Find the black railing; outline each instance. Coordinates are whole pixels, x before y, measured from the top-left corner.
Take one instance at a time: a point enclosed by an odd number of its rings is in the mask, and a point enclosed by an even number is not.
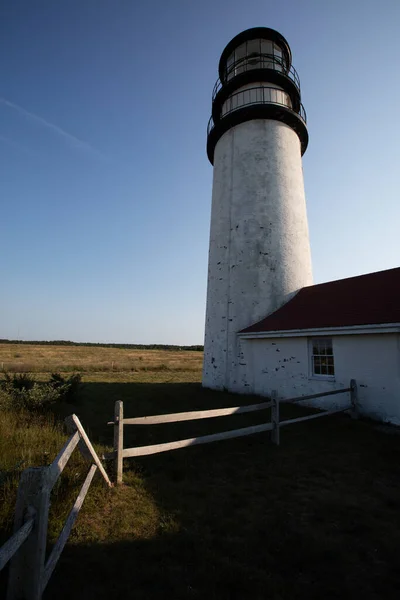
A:
[[[288,71],[284,58],[268,54],[258,54],[256,55],[248,55],[236,61],[227,67],[224,74],[224,83],[225,83],[237,75],[250,70],[259,69],[271,69],[279,72],[289,78],[293,82],[300,94],[300,80],[296,70],[292,65]],[[223,84],[219,78],[214,85],[212,97],[213,101]]]
[[[284,107],[295,113],[306,123],[306,111],[301,103],[299,112],[293,110],[289,94],[280,89],[269,87],[256,86],[248,89],[237,92],[228,97],[222,108],[221,120],[229,114],[244,107],[259,104],[271,104]],[[210,132],[214,127],[214,122],[212,116],[208,122],[207,136]]]

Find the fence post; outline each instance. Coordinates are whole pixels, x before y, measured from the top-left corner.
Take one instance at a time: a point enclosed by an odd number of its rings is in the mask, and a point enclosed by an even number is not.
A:
[[[77,446],[82,455],[88,462],[96,464],[105,481],[109,487],[113,486],[101,462],[82,425],[78,417],[74,413],[68,417],[64,421],[67,427],[67,430],[71,433],[78,431],[81,439]]]
[[[279,422],[280,418],[279,413],[279,401],[276,390],[272,390],[271,393],[272,406],[271,409],[271,418],[273,426],[272,433],[272,442],[277,445],[281,444],[280,443],[280,437]]]
[[[18,489],[14,525],[15,532],[23,525],[24,521],[29,513],[36,515],[32,531],[29,536],[11,560],[7,596],[7,600],[16,600],[22,598],[26,600],[40,600],[42,596],[42,579],[45,559],[50,492],[49,477],[48,467],[30,468],[23,471]]]
[[[114,451],[115,455],[114,462],[114,474],[117,485],[123,483],[123,401],[116,401],[115,405],[114,416]]]
[[[358,395],[358,391],[357,384],[355,379],[350,380],[350,389],[351,387],[350,396],[352,409],[351,410],[351,417],[354,419],[358,419],[359,414]]]

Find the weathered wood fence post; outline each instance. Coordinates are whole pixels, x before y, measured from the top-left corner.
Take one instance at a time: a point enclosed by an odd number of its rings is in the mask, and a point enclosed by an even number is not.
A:
[[[279,411],[279,399],[276,390],[272,390],[271,393],[272,406],[271,409],[271,419],[273,427],[272,432],[272,442],[277,445],[281,444],[280,443],[280,437],[279,422],[280,418]]]
[[[80,442],[78,443],[78,447],[83,457],[89,462],[94,462],[98,468],[108,486],[112,488],[112,484],[96,452],[80,422],[79,418],[74,414],[65,419],[65,421],[67,428],[70,433],[74,433],[78,430],[80,437]]]
[[[22,473],[18,490],[14,526],[16,532],[24,523],[26,517],[35,513],[35,520],[32,532],[11,560],[10,567],[7,600],[40,600],[42,592],[42,578],[44,570],[50,493],[49,472],[47,467],[29,468]]]
[[[14,523],[14,534],[0,549],[0,571],[10,560],[10,569],[6,600],[41,600],[43,592],[51,576],[72,529],[95,474],[98,469],[107,485],[112,488],[112,484],[77,416],[72,415],[65,420],[72,434],[49,467],[27,468],[22,473],[18,489]],[[83,485],[64,525],[63,529],[46,562],[46,548],[50,495],[53,488],[76,447],[80,449],[84,457],[92,464]]]
[[[352,409],[351,410],[351,417],[354,419],[358,419],[359,415],[358,394],[358,392],[357,383],[355,379],[351,379],[350,384],[350,396]]]
[[[115,455],[114,460],[114,474],[117,485],[123,483],[123,401],[116,401],[115,405],[114,418],[114,451]]]

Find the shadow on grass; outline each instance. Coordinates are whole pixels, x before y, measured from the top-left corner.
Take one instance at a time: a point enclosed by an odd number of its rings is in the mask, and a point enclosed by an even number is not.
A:
[[[76,405],[60,404],[55,408],[56,415],[62,418],[74,412],[78,415],[89,434],[92,441],[107,445],[113,445],[113,427],[106,424],[114,419],[114,405],[117,400],[124,401],[124,414],[126,418],[188,411],[230,407],[251,404],[267,400],[254,396],[247,396],[205,389],[198,383],[184,383],[91,382],[84,383]],[[234,415],[227,417],[152,426],[124,426],[125,447],[170,441],[214,433],[266,422],[270,422],[270,410],[240,415]],[[285,404],[281,409],[281,417],[303,415],[314,410],[300,407],[289,407]]]
[[[400,535],[400,449],[397,436],[389,436],[377,431],[373,423],[353,421],[342,414],[282,429],[280,448],[273,446],[267,433],[124,461],[127,485],[112,492],[110,504],[95,517],[107,527],[110,535],[100,543],[73,538],[65,549],[43,599],[134,598],[152,599],[171,598],[253,599],[340,598],[352,595],[369,600],[398,598],[400,583],[400,556],[398,550]],[[237,405],[254,402],[254,398],[203,390],[198,384],[93,384],[86,384],[81,404],[74,409],[96,441],[111,443],[113,429],[104,423],[112,418],[114,400],[123,399],[126,417]],[[125,427],[130,430],[125,447],[185,438],[268,421],[269,411],[189,423],[170,424],[151,427]],[[127,502],[122,518],[126,520],[134,486],[142,486],[158,512],[154,529],[146,534],[134,534],[128,522],[125,533],[112,525],[118,502]],[[289,416],[305,413],[300,407],[283,407]]]
[[[68,546],[46,597],[69,598],[168,598],[329,598],[355,595],[364,599],[397,598],[400,581],[400,563],[398,547],[400,529],[399,498],[399,448],[391,436],[380,435],[369,423],[355,423],[343,416],[336,417],[299,426],[285,433],[281,448],[273,447],[265,434],[138,459],[127,465],[127,480],[131,471],[141,474],[147,491],[161,511],[158,526],[151,539],[127,539],[98,545]]]

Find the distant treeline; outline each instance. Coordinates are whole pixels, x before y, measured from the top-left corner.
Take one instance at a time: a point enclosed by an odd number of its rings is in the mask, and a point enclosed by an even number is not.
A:
[[[124,349],[155,350],[174,350],[203,351],[204,347],[203,345],[180,346],[176,345],[154,344],[130,344],[108,343],[76,342],[63,340],[43,341],[28,341],[16,340],[0,339],[0,344],[23,344],[38,345],[73,346],[102,347]]]

